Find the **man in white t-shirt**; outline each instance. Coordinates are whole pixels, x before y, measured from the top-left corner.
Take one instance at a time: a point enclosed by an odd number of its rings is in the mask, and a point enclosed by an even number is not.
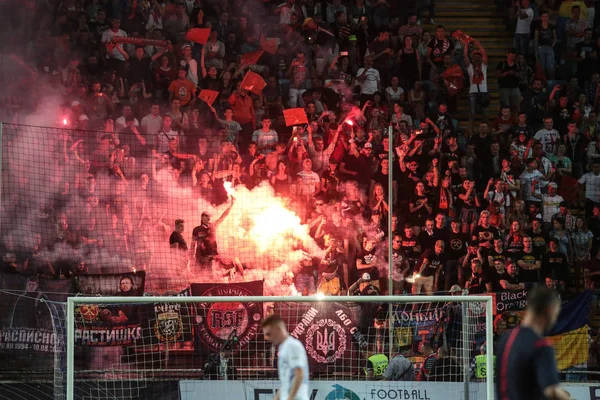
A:
[[[149,135],[154,135],[160,132],[162,128],[163,123],[163,119],[160,115],[160,105],[156,103],[152,104],[150,113],[142,118],[140,125],[142,133]]]
[[[518,53],[527,56],[529,53],[529,44],[531,37],[531,24],[535,15],[530,5],[530,0],[521,0],[521,2],[516,1],[517,13],[517,21],[514,39],[514,46]]]
[[[106,45],[115,37],[127,37],[127,33],[120,29],[120,20],[116,18],[111,21],[111,28],[103,32],[101,40],[104,45]],[[106,57],[107,60],[116,60],[124,62],[130,57],[123,48],[121,44],[115,44],[111,51],[107,48]]]
[[[139,121],[134,117],[133,116],[133,111],[132,113],[131,105],[127,104],[125,104],[122,108],[122,116],[121,116],[115,120],[115,131],[116,129],[119,133],[120,132],[126,128],[126,121],[128,117],[132,117],[133,117],[133,125],[136,127],[139,127]]]
[[[560,208],[560,204],[564,201],[563,197],[557,194],[558,185],[554,182],[550,182],[547,187],[547,194],[542,194],[542,211],[543,221],[549,225],[552,221],[552,217],[559,212]]]
[[[586,200],[585,213],[586,219],[589,219],[592,215],[593,208],[598,205],[600,205],[600,160],[594,160],[592,164],[592,171],[585,174],[578,181],[581,190],[585,185],[585,196]]]
[[[281,385],[275,396],[274,400],[309,400],[309,389],[308,384],[309,372],[307,355],[303,344],[297,339],[289,335],[282,317],[273,314],[264,319],[261,326],[265,339],[278,347],[278,374]]]
[[[559,132],[555,129],[553,129],[553,120],[550,116],[544,119],[544,128],[536,132],[534,139],[541,143],[546,154],[552,154],[556,155],[558,146],[560,140],[560,136]]]
[[[380,75],[378,69],[372,68],[373,62],[373,58],[370,56],[366,56],[364,60],[364,67],[358,70],[355,85],[360,85],[360,101],[362,105],[368,100],[372,100],[374,93],[381,90]]]
[[[262,128],[253,132],[252,141],[257,142],[257,148],[258,152],[265,155],[275,150],[275,146],[279,141],[277,132],[271,129],[271,119],[267,116],[263,116],[262,121]]]

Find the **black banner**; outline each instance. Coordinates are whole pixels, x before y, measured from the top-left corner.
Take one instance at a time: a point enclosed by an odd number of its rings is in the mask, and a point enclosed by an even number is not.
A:
[[[72,288],[72,282],[68,280],[58,280],[23,276],[15,274],[0,274],[0,285],[3,289],[0,293],[0,353],[10,352],[13,357],[21,355],[29,357],[34,354],[37,358],[41,353],[52,357],[56,351],[64,351],[64,337],[62,337],[62,330],[64,322],[64,306],[57,302],[65,302]]]
[[[193,315],[192,308],[192,304],[182,303],[157,303],[149,303],[144,306],[144,310],[141,315],[144,343],[147,345],[154,345],[166,343],[173,344],[187,342],[192,340],[192,321]],[[191,290],[187,288],[180,292],[170,291],[162,294],[162,296],[187,297],[191,296]],[[154,294],[145,293],[145,296],[153,296]]]
[[[526,306],[527,302],[527,289],[522,289],[520,290],[510,291],[506,291],[498,292],[494,294],[494,298],[495,302],[494,307],[496,314],[502,313],[508,311],[517,311],[524,310]]]
[[[328,366],[334,365],[349,368],[357,367],[350,362],[359,358],[358,349],[368,344],[359,329],[361,310],[359,305],[349,305],[338,303],[324,302],[322,303],[276,303],[274,312],[281,315],[285,319],[288,330],[290,334],[300,340],[305,346],[311,370],[317,372],[326,370]]]
[[[134,304],[127,304],[125,297],[140,296],[144,293],[145,275],[143,271],[136,273],[92,275],[83,275],[75,277],[75,291],[79,294],[101,296],[124,296],[124,304],[105,305],[97,304],[79,304],[75,310],[75,345],[80,346],[121,346],[138,344],[141,340],[142,336],[139,314],[139,306]]]
[[[216,303],[196,303],[196,334],[199,344],[206,347],[212,351],[219,351],[227,344],[232,346],[233,351],[246,348],[259,332],[263,313],[263,303],[243,302],[243,296],[261,296],[263,292],[263,281],[228,284],[197,283],[191,285],[192,296],[229,296],[240,297],[240,302]]]

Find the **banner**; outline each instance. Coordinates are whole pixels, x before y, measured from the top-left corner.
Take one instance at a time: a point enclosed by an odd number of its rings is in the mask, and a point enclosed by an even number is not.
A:
[[[463,400],[465,396],[465,383],[427,382],[398,382],[376,381],[342,381],[312,380],[309,383],[309,395],[311,400],[446,400]],[[227,399],[272,400],[279,385],[278,381],[270,380],[221,381],[181,380],[180,385],[181,400],[187,400],[223,398],[223,394],[227,392]],[[600,390],[600,386],[592,384],[570,384],[560,386],[570,393],[572,399],[583,400],[597,400],[596,391]],[[486,383],[470,382],[468,386],[469,390],[469,398],[474,399],[486,398]]]
[[[263,281],[256,281],[232,284],[204,283],[192,283],[191,288],[192,296],[227,296],[240,297],[240,302],[214,303],[196,303],[196,337],[198,345],[196,349],[200,352],[207,349],[211,351],[220,351],[226,344],[234,346],[233,351],[246,348],[249,342],[254,339],[259,332],[263,313],[263,303],[243,302],[243,297],[250,296],[261,296],[263,292]]]
[[[56,352],[64,352],[64,338],[62,334],[64,319],[64,307],[57,302],[65,302],[72,288],[72,280],[58,280],[1,273],[0,278],[0,287],[4,290],[0,291],[0,354],[11,353],[4,357],[4,362],[10,364],[15,363],[23,366],[23,359],[34,361],[39,365],[40,356],[45,356],[51,360]]]
[[[77,294],[101,296],[124,296],[124,304],[82,304],[77,306],[75,310],[75,346],[121,346],[134,345],[141,342],[142,334],[139,316],[140,306],[126,303],[126,297],[140,296],[144,293],[145,272],[133,273],[93,275],[80,275],[75,278],[75,290]]]
[[[494,306],[495,314],[502,313],[508,311],[517,311],[524,310],[526,306],[527,302],[527,289],[520,289],[522,290],[510,291],[506,291],[498,292],[494,293]]]
[[[182,344],[193,340],[193,336],[192,332],[193,320],[192,304],[180,303],[149,303],[144,306],[140,316],[144,341],[145,345],[155,345],[167,343],[172,344]],[[191,296],[191,290],[187,288],[180,292],[166,292],[161,296],[186,297]],[[147,293],[143,296],[153,296]]]
[[[424,340],[435,342],[439,339],[437,334],[441,331],[444,314],[450,318],[450,309],[446,308],[442,305],[438,307],[429,309],[423,311],[417,310],[413,310],[413,304],[395,304],[393,309],[394,317],[394,331],[397,345],[401,347],[412,347],[413,350],[418,351],[418,344]]]
[[[311,370],[316,372],[326,370],[328,366],[334,364],[338,367],[346,367],[348,372],[357,367],[355,362],[353,366],[351,361],[359,358],[359,348],[368,346],[366,340],[359,330],[359,324],[361,320],[361,316],[368,320],[365,313],[361,313],[361,306],[357,305],[350,306],[342,303],[276,303],[274,312],[284,318],[288,331],[305,345]]]

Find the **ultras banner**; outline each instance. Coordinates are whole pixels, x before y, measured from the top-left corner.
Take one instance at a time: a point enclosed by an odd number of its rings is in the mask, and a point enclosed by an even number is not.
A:
[[[75,311],[75,321],[76,325],[75,336],[76,346],[124,346],[138,344],[142,338],[140,319],[140,305],[126,304],[126,297],[141,296],[144,291],[145,275],[142,271],[137,273],[92,275],[83,275],[75,277],[75,290],[77,294],[101,296],[124,296],[124,303],[115,305],[87,304],[78,305]]]

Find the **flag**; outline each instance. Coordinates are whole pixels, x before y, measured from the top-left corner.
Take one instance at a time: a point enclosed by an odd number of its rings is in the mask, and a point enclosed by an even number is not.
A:
[[[464,44],[468,44],[469,42],[473,40],[473,38],[468,35],[464,33],[460,30],[457,30],[453,32],[452,36],[456,39]]]
[[[211,90],[206,89],[202,89],[199,94],[199,99],[205,102],[208,106],[212,106],[212,105],[218,96],[219,92]]]
[[[450,96],[454,96],[458,94],[463,88],[464,82],[464,75],[462,69],[456,64],[454,64],[441,74]]]
[[[567,303],[563,305],[555,326],[547,338],[551,343],[555,350],[558,369],[563,370],[588,361],[589,346],[588,335],[589,330],[588,323],[589,307],[591,299],[592,293],[588,290]]]
[[[266,85],[266,83],[263,78],[259,75],[249,70],[244,77],[241,84],[241,88],[249,91],[257,95],[261,95],[260,94]]]
[[[187,31],[185,38],[187,41],[191,41],[200,44],[205,45],[207,42],[210,32],[210,28],[193,28]]]
[[[292,109],[287,109],[283,111],[286,124],[286,126],[298,125],[303,124],[308,124],[308,120],[305,112],[303,108],[294,108]]]
[[[260,58],[264,52],[264,50],[259,50],[257,51],[243,54],[241,57],[241,66],[245,66],[257,64]]]
[[[260,45],[263,50],[271,54],[275,54],[277,50],[278,46],[278,42],[276,38],[267,38],[263,35],[261,35],[260,40]]]
[[[555,350],[558,370],[563,370],[585,362],[588,360],[589,347],[588,336],[589,327],[586,325],[581,328],[558,335],[549,337],[547,338],[551,343]]]

